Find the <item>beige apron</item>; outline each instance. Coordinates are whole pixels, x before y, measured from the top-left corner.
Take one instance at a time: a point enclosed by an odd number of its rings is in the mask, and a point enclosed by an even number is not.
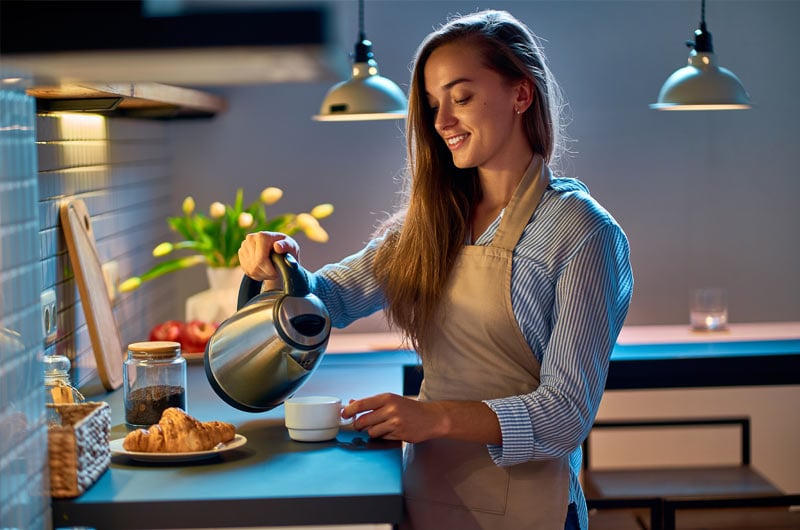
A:
[[[429,339],[431,358],[423,357],[424,379],[419,400],[482,400],[529,393],[538,388],[540,366],[519,328],[511,307],[511,274],[513,250],[548,184],[552,173],[536,154],[506,209],[490,246],[466,245],[460,252]],[[485,444],[442,439],[407,445],[404,479],[406,519],[401,527],[417,530],[563,529],[569,500],[569,471],[568,456],[557,460],[528,462],[508,467],[499,467],[492,462]]]

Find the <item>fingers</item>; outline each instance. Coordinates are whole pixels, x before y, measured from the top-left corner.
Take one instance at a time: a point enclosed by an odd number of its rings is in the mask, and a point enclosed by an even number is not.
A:
[[[353,417],[357,414],[374,410],[382,407],[394,394],[380,394],[378,395],[357,400],[350,400],[347,406],[344,407],[342,417],[346,419]]]
[[[245,274],[257,281],[275,280],[279,276],[272,263],[270,257],[271,252],[283,253],[289,253],[296,257],[299,253],[299,246],[293,238],[281,233],[263,231],[248,234],[242,243],[238,252],[239,262]]]
[[[353,426],[356,430],[365,431],[373,438],[382,438],[390,440],[405,440],[411,435],[408,430],[413,412],[408,401],[404,398],[398,395],[386,393],[350,402],[343,410],[342,417],[346,419],[354,418]]]
[[[285,235],[283,239],[277,240],[273,243],[273,248],[277,253],[282,254],[290,254],[297,258],[299,254],[299,246],[296,241],[292,238]]]

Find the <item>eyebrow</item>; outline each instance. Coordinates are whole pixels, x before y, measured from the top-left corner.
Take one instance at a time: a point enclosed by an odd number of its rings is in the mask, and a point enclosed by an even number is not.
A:
[[[443,89],[448,90],[452,88],[456,85],[462,83],[468,82],[472,82],[473,80],[469,78],[462,77],[449,82],[442,86]],[[427,90],[425,95],[429,96],[431,95]]]

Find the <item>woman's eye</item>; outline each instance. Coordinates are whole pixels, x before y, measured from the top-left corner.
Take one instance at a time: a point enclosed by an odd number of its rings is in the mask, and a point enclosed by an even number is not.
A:
[[[463,98],[458,98],[454,99],[454,103],[458,105],[463,105],[467,103],[470,99],[470,97],[465,97]]]

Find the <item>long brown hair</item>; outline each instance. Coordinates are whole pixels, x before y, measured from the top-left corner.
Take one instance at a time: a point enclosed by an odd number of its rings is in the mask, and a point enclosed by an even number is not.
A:
[[[411,81],[407,127],[408,173],[403,204],[399,214],[385,225],[386,237],[378,251],[375,263],[375,272],[384,289],[387,302],[386,312],[392,326],[400,329],[419,354],[425,354],[425,337],[443,293],[450,272],[466,237],[469,211],[482,197],[476,168],[460,169],[454,165],[452,156],[434,127],[434,116],[425,96],[424,67],[432,52],[442,45],[458,41],[475,47],[486,66],[502,75],[511,82],[529,78],[535,87],[534,101],[523,116],[527,137],[534,152],[540,154],[548,164],[557,159],[562,150],[561,121],[562,99],[560,90],[548,68],[538,39],[526,26],[505,11],[486,10],[451,20],[427,36],[417,50]]]

